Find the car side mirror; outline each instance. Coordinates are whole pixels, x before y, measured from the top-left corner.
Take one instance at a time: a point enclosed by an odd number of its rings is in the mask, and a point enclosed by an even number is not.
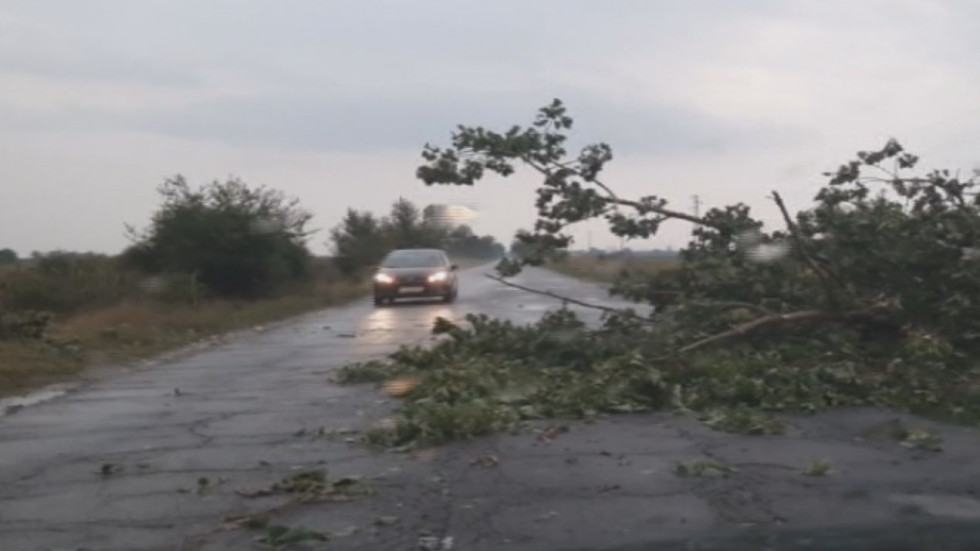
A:
[[[456,264],[452,264],[450,267],[451,272],[452,271],[456,271],[458,270],[458,266]]]

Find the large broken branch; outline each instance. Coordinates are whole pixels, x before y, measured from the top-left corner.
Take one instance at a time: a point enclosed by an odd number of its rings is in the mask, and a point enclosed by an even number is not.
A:
[[[784,314],[773,314],[740,324],[726,331],[703,338],[680,348],[674,353],[659,359],[665,359],[687,353],[732,338],[744,336],[768,326],[792,324],[806,322],[829,322],[844,323],[867,322],[872,321],[876,314],[890,310],[892,306],[886,303],[882,303],[866,309],[843,312],[830,312],[819,310],[807,310]]]
[[[501,277],[490,274],[483,274],[488,278],[510,287],[585,307],[625,316],[648,323],[656,320],[633,314],[626,310],[590,303],[548,291],[531,288],[508,281]],[[773,311],[756,304],[740,301],[722,301],[706,300],[700,301],[696,300],[689,303],[696,306],[716,308],[720,310],[743,309],[765,316],[775,315]]]

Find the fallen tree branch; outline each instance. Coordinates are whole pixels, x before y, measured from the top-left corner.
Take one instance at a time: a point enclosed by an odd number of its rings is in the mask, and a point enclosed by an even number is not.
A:
[[[498,276],[490,274],[483,274],[488,278],[510,287],[560,300],[581,306],[626,316],[644,322],[653,322],[653,319],[631,314],[626,310],[590,303],[555,293],[551,291],[545,291],[531,288],[508,281]],[[764,316],[778,315],[771,310],[759,305],[747,302],[737,301],[723,301],[705,300],[703,301],[691,301],[692,305],[725,309],[747,309]]]
[[[653,323],[654,320],[633,313],[628,311],[606,306],[590,303],[555,293],[551,291],[547,291],[535,289],[507,281],[503,278],[485,272],[485,277],[510,287],[518,289],[535,294],[545,296],[584,307],[624,316],[639,321],[646,323]]]
[[[759,329],[767,326],[820,321],[844,323],[851,323],[865,321],[871,321],[875,315],[891,308],[888,304],[883,303],[866,309],[843,312],[829,312],[821,310],[807,310],[784,314],[773,314],[740,324],[726,331],[706,337],[684,346],[671,355],[664,356],[658,359],[665,359],[687,353],[732,338],[744,336]]]

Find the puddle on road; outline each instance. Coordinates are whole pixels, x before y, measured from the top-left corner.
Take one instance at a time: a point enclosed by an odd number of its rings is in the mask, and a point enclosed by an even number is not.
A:
[[[68,385],[56,385],[20,396],[15,396],[0,399],[0,418],[20,410],[25,407],[33,406],[64,395],[70,391],[75,387]]]

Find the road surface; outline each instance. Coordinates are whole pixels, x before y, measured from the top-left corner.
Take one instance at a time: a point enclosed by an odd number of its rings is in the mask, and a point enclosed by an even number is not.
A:
[[[425,342],[437,315],[457,320],[472,311],[528,323],[558,304],[554,300],[508,288],[480,276],[482,268],[462,271],[460,300],[455,304],[421,303],[375,308],[368,299],[234,337],[223,342],[148,365],[111,372],[65,395],[0,418],[0,549],[7,551],[251,550],[264,531],[240,528],[227,520],[271,510],[274,523],[336,534],[324,549],[393,550],[433,549],[480,550],[602,549],[659,541],[653,548],[676,549],[706,537],[786,537],[787,548],[804,549],[815,529],[856,527],[884,537],[919,523],[945,523],[972,537],[980,520],[980,439],[975,429],[940,425],[883,411],[856,409],[786,420],[793,429],[785,436],[746,437],[710,431],[690,417],[662,414],[609,417],[590,424],[569,422],[570,431],[545,440],[533,434],[499,435],[410,454],[376,453],[346,439],[346,429],[362,429],[387,416],[395,405],[370,385],[343,388],[328,381],[332,371],[345,363],[381,357],[401,344]],[[309,469],[327,469],[330,479],[361,475],[374,493],[348,502],[289,505],[289,496],[244,497],[285,477]],[[890,440],[865,437],[897,417],[908,425],[942,432],[945,439],[942,453],[907,449]],[[520,283],[609,304],[603,288],[534,268],[519,276]],[[714,459],[737,467],[737,473],[718,478],[680,478],[672,471],[677,461]],[[831,463],[829,477],[807,477],[800,471],[817,458]]]

